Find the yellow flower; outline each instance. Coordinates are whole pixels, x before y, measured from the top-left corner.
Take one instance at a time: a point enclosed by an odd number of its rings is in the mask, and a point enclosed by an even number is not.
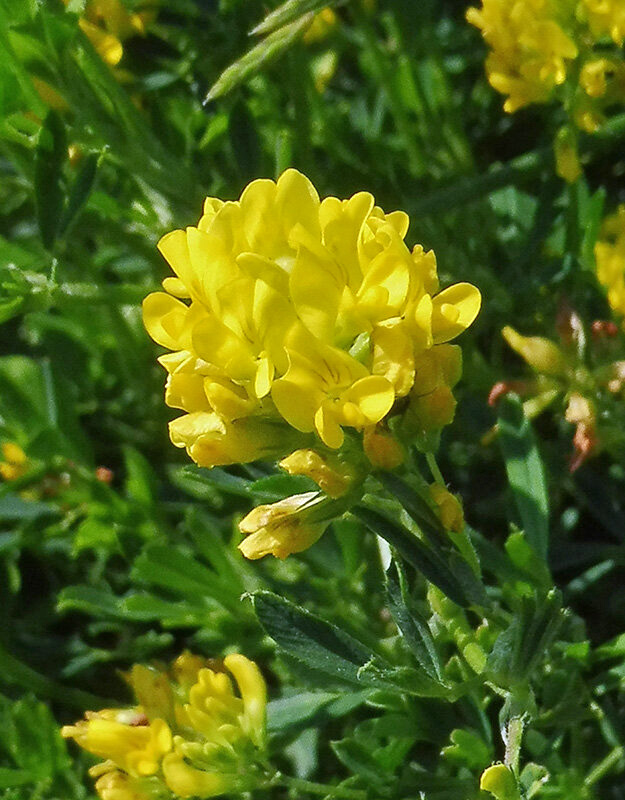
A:
[[[248,417],[229,422],[214,412],[193,412],[172,421],[169,426],[170,436],[173,444],[178,447],[185,448],[192,459],[201,466],[210,467],[235,463],[244,463],[261,459],[270,460],[276,458],[298,444],[304,443],[305,439],[296,435],[293,431],[282,426],[274,419],[261,417]]]
[[[625,205],[621,205],[614,214],[606,218],[603,223],[600,236],[595,246],[595,253],[597,276],[600,284],[606,288],[608,301],[612,309],[620,315],[625,315]]]
[[[392,435],[390,432],[385,430],[379,426],[372,426],[365,429],[363,436],[363,447],[365,454],[373,466],[379,469],[390,470],[394,469],[402,464],[404,460],[404,452],[401,446]]]
[[[525,360],[528,365],[538,373],[558,376],[567,372],[567,361],[565,355],[555,343],[543,337],[525,337],[509,326],[502,328],[502,335],[510,347]]]
[[[581,0],[592,32],[595,36],[599,37],[605,34],[609,35],[615,43],[620,47],[625,39],[625,7],[622,0]]]
[[[193,797],[209,798],[221,795],[233,788],[233,777],[217,772],[207,772],[190,766],[178,752],[167,754],[163,761],[163,772],[166,785],[175,795],[182,798]]]
[[[187,413],[170,425],[171,439],[201,465],[210,466],[280,456],[313,442],[315,436],[326,446],[336,450],[343,444],[346,427],[362,433],[391,415],[397,399],[410,393],[416,382],[415,361],[432,348],[456,337],[472,323],[480,308],[480,293],[470,284],[458,284],[439,291],[434,254],[417,245],[411,253],[404,242],[409,220],[404,212],[385,213],[365,191],[343,201],[331,196],[321,200],[309,180],[296,170],[288,170],[276,181],[258,180],[248,184],[238,201],[227,202],[207,197],[198,226],[168,233],[158,245],[176,275],[163,281],[164,292],[153,293],[144,302],[144,324],[154,340],[172,352],[159,359],[168,373],[166,403]]]
[[[296,429],[305,433],[315,431],[324,444],[332,448],[340,447],[344,438],[342,426],[361,428],[379,422],[390,410],[396,397],[392,385],[385,377],[369,374],[365,366],[338,348],[327,347],[305,354],[303,341],[297,350],[289,350],[289,367],[284,377],[275,382],[272,389],[272,397],[277,409],[284,419]]]
[[[154,9],[149,8],[136,12],[128,12],[121,0],[87,0],[83,15],[79,20],[79,25],[105,63],[112,67],[117,67],[123,56],[123,41],[133,36],[145,34],[146,24],[154,18],[155,14]],[[70,0],[63,0],[66,6]]]
[[[453,420],[456,404],[452,389],[460,378],[462,370],[462,351],[457,345],[441,344],[423,353],[416,363],[416,373],[415,384],[409,396],[410,403],[406,415],[406,423],[408,430],[416,430],[420,435],[438,431]]]
[[[208,661],[184,652],[174,663],[170,672],[135,664],[127,677],[140,704],[132,708],[87,713],[85,720],[62,729],[63,736],[74,739],[83,748],[106,760],[89,771],[97,779],[96,789],[102,800],[138,800],[166,796],[172,792],[181,797],[212,797],[231,790],[244,791],[255,787],[256,762],[263,754],[265,742],[266,684],[256,664],[240,654],[227,655],[222,662]]]
[[[325,7],[315,15],[310,25],[304,35],[303,40],[307,45],[320,40],[325,39],[337,24],[337,16],[331,7]]]
[[[357,479],[357,473],[353,466],[334,456],[323,456],[314,450],[310,449],[301,449],[295,451],[286,458],[280,461],[279,466],[292,475],[302,475],[308,477],[314,481],[324,493],[333,498],[340,497],[348,491]]]
[[[95,788],[98,795],[102,800],[149,800],[153,797],[152,793],[143,789],[141,782],[120,771],[115,769],[107,770],[101,775],[99,770],[89,770],[92,776],[100,775],[95,784]]]
[[[564,82],[567,72],[567,62],[577,57],[577,46],[558,23],[557,12],[565,12],[563,5],[551,0],[483,0],[481,9],[470,8],[466,15],[468,21],[480,29],[491,49],[486,62],[487,79],[497,91],[508,96],[504,104],[504,110],[511,113],[533,102],[546,102],[550,97],[553,89]]]
[[[576,182],[582,173],[577,147],[576,138],[570,128],[566,127],[559,130],[554,143],[554,151],[556,162],[556,173],[568,183],[572,184]]]
[[[315,491],[289,497],[275,503],[256,507],[239,523],[240,531],[247,535],[238,547],[245,557],[254,560],[270,554],[282,559],[293,553],[301,552],[309,547],[319,539],[335,515],[327,510],[328,504],[327,498]]]
[[[71,726],[62,727],[62,735],[67,738],[72,738],[84,749],[100,757],[111,761],[118,767],[133,777],[153,775],[158,771],[161,757],[172,748],[172,735],[168,726],[161,718],[150,722],[140,708],[125,710],[106,709],[99,712],[87,712],[86,719]]]
[[[0,477],[6,481],[13,481],[25,474],[28,468],[28,459],[22,448],[16,442],[3,442],[0,448],[4,461],[0,462]]]
[[[464,528],[464,517],[462,505],[457,497],[440,484],[436,483],[430,485],[429,489],[431,498],[437,508],[440,519],[444,527],[449,531],[457,533],[461,533]]]

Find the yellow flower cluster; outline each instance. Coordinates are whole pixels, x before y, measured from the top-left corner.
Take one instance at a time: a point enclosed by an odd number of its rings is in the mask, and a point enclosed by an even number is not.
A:
[[[482,9],[470,8],[467,12],[468,21],[482,30],[483,35],[491,49],[486,62],[486,69],[489,81],[496,90],[508,96],[504,104],[504,109],[511,113],[528,104],[547,101],[554,87],[565,82],[568,62],[579,54],[576,44],[560,25],[559,18],[570,3],[556,0],[483,0]]]
[[[618,314],[625,317],[625,204],[620,206],[614,214],[605,219],[602,228],[600,237],[595,246],[595,255],[598,280],[607,290],[608,301],[612,309]]]
[[[266,685],[256,664],[239,654],[228,655],[222,662],[213,662],[185,653],[176,660],[169,671],[135,665],[127,676],[138,702],[135,707],[87,712],[85,720],[62,729],[63,737],[74,739],[82,748],[104,760],[89,771],[96,780],[96,789],[101,800],[143,800],[166,796],[209,798],[231,791],[246,791],[254,785],[253,762],[263,752],[265,733]],[[235,694],[232,678],[236,681],[240,695]]]
[[[552,98],[555,89],[570,80],[577,83],[561,98],[576,125],[587,132],[594,132],[603,121],[604,108],[625,101],[625,62],[620,48],[625,37],[625,6],[621,0],[482,0],[482,8],[470,8],[467,12],[468,21],[480,29],[490,48],[486,63],[487,76],[493,88],[505,95],[504,109],[511,113],[532,103],[546,102]],[[613,42],[605,41],[608,36]]]
[[[186,413],[170,424],[171,439],[203,467],[285,456],[294,450],[313,447],[337,450],[344,442],[346,430],[360,431],[371,445],[371,432],[393,412],[399,399],[418,430],[448,423],[454,405],[450,390],[460,373],[460,350],[448,343],[471,324],[480,308],[480,294],[474,286],[463,282],[439,291],[434,254],[417,245],[411,252],[404,242],[409,220],[404,212],[383,213],[369,193],[361,192],[346,200],[330,197],[320,200],[310,180],[291,168],[276,181],[255,180],[234,203],[207,197],[199,225],[167,234],[158,245],[176,275],[163,281],[165,292],[152,293],[144,301],[144,323],[153,340],[174,352],[159,358],[168,373],[166,403]]]
[[[22,448],[16,442],[4,442],[0,447],[1,456],[3,460],[0,463],[0,478],[6,481],[12,481],[18,479],[28,471],[28,457]]]

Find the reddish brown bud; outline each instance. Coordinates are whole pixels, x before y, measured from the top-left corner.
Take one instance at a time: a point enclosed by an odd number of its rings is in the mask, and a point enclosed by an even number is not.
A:
[[[95,476],[97,480],[103,483],[107,484],[111,484],[114,478],[114,474],[112,470],[108,468],[103,466],[98,466],[95,471]]]

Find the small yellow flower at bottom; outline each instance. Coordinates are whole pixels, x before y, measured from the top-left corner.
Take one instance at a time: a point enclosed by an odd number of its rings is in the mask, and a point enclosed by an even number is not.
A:
[[[259,772],[257,762],[264,758],[265,734],[266,686],[257,664],[239,654],[228,655],[222,661],[206,660],[185,652],[168,671],[135,665],[126,677],[141,704],[128,709],[105,709],[99,712],[87,712],[85,720],[62,729],[62,736],[75,740],[82,748],[106,760],[89,771],[96,779],[96,791],[103,800],[159,800],[170,796],[208,798],[230,791],[246,791],[254,788]]]
[[[95,755],[113,762],[120,768],[133,777],[148,776],[157,773],[163,755],[172,749],[172,736],[169,726],[161,718],[150,722],[140,708],[127,710],[107,709],[97,712],[87,712],[86,719],[73,726],[64,726],[61,732],[64,737],[74,739],[82,748]]]

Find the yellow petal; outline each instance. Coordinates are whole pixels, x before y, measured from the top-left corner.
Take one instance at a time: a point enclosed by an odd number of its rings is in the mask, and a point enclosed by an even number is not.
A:
[[[175,794],[181,798],[194,797],[210,798],[220,795],[228,791],[232,784],[232,778],[220,772],[207,772],[198,770],[188,765],[178,753],[169,753],[163,760],[163,775],[168,788]]]
[[[438,294],[433,299],[432,327],[434,343],[439,344],[446,342],[454,338],[468,328],[476,318],[481,306],[481,296],[479,290],[473,285],[466,283],[460,283],[449,287]]]
[[[412,340],[400,325],[386,327],[382,326],[376,327],[372,335],[373,351],[372,373],[385,377],[393,386],[397,397],[406,396],[414,383],[415,371]]]
[[[299,431],[306,433],[314,430],[314,418],[323,397],[316,382],[310,372],[301,367],[292,365],[284,378],[273,382],[271,396],[278,411],[287,422]]]
[[[276,189],[276,208],[286,235],[295,225],[301,225],[315,238],[320,237],[319,212],[319,197],[314,186],[308,178],[295,169],[287,169],[278,179]]]
[[[156,292],[148,295],[144,300],[142,305],[143,311],[143,321],[149,335],[159,344],[173,350],[183,350],[189,339],[189,332],[187,328],[189,309],[185,304],[168,294],[161,292]]]
[[[380,376],[369,376],[356,381],[341,397],[346,402],[351,402],[357,405],[369,423],[379,422],[390,411],[395,399],[395,393],[392,385],[387,379]]]
[[[198,355],[210,364],[214,364],[222,369],[226,375],[236,381],[252,380],[256,372],[254,355],[248,342],[237,336],[218,318],[208,315],[194,326],[192,336],[193,346]]]
[[[274,373],[273,365],[269,359],[266,356],[259,359],[257,363],[257,370],[254,382],[254,392],[257,398],[264,398],[270,391]]]
[[[161,238],[157,245],[159,250],[171,267],[175,273],[185,286],[191,295],[198,294],[198,285],[194,275],[188,248],[186,231],[180,230],[174,230]]]
[[[314,419],[315,428],[322,441],[329,447],[333,449],[337,449],[341,447],[344,439],[344,434],[337,420],[337,416],[329,402],[324,402],[316,411]]]
[[[238,685],[243,702],[245,715],[249,726],[247,732],[257,746],[262,746],[264,739],[267,693],[265,681],[258,667],[254,662],[239,654],[230,654],[224,660],[224,665],[234,676]]]

